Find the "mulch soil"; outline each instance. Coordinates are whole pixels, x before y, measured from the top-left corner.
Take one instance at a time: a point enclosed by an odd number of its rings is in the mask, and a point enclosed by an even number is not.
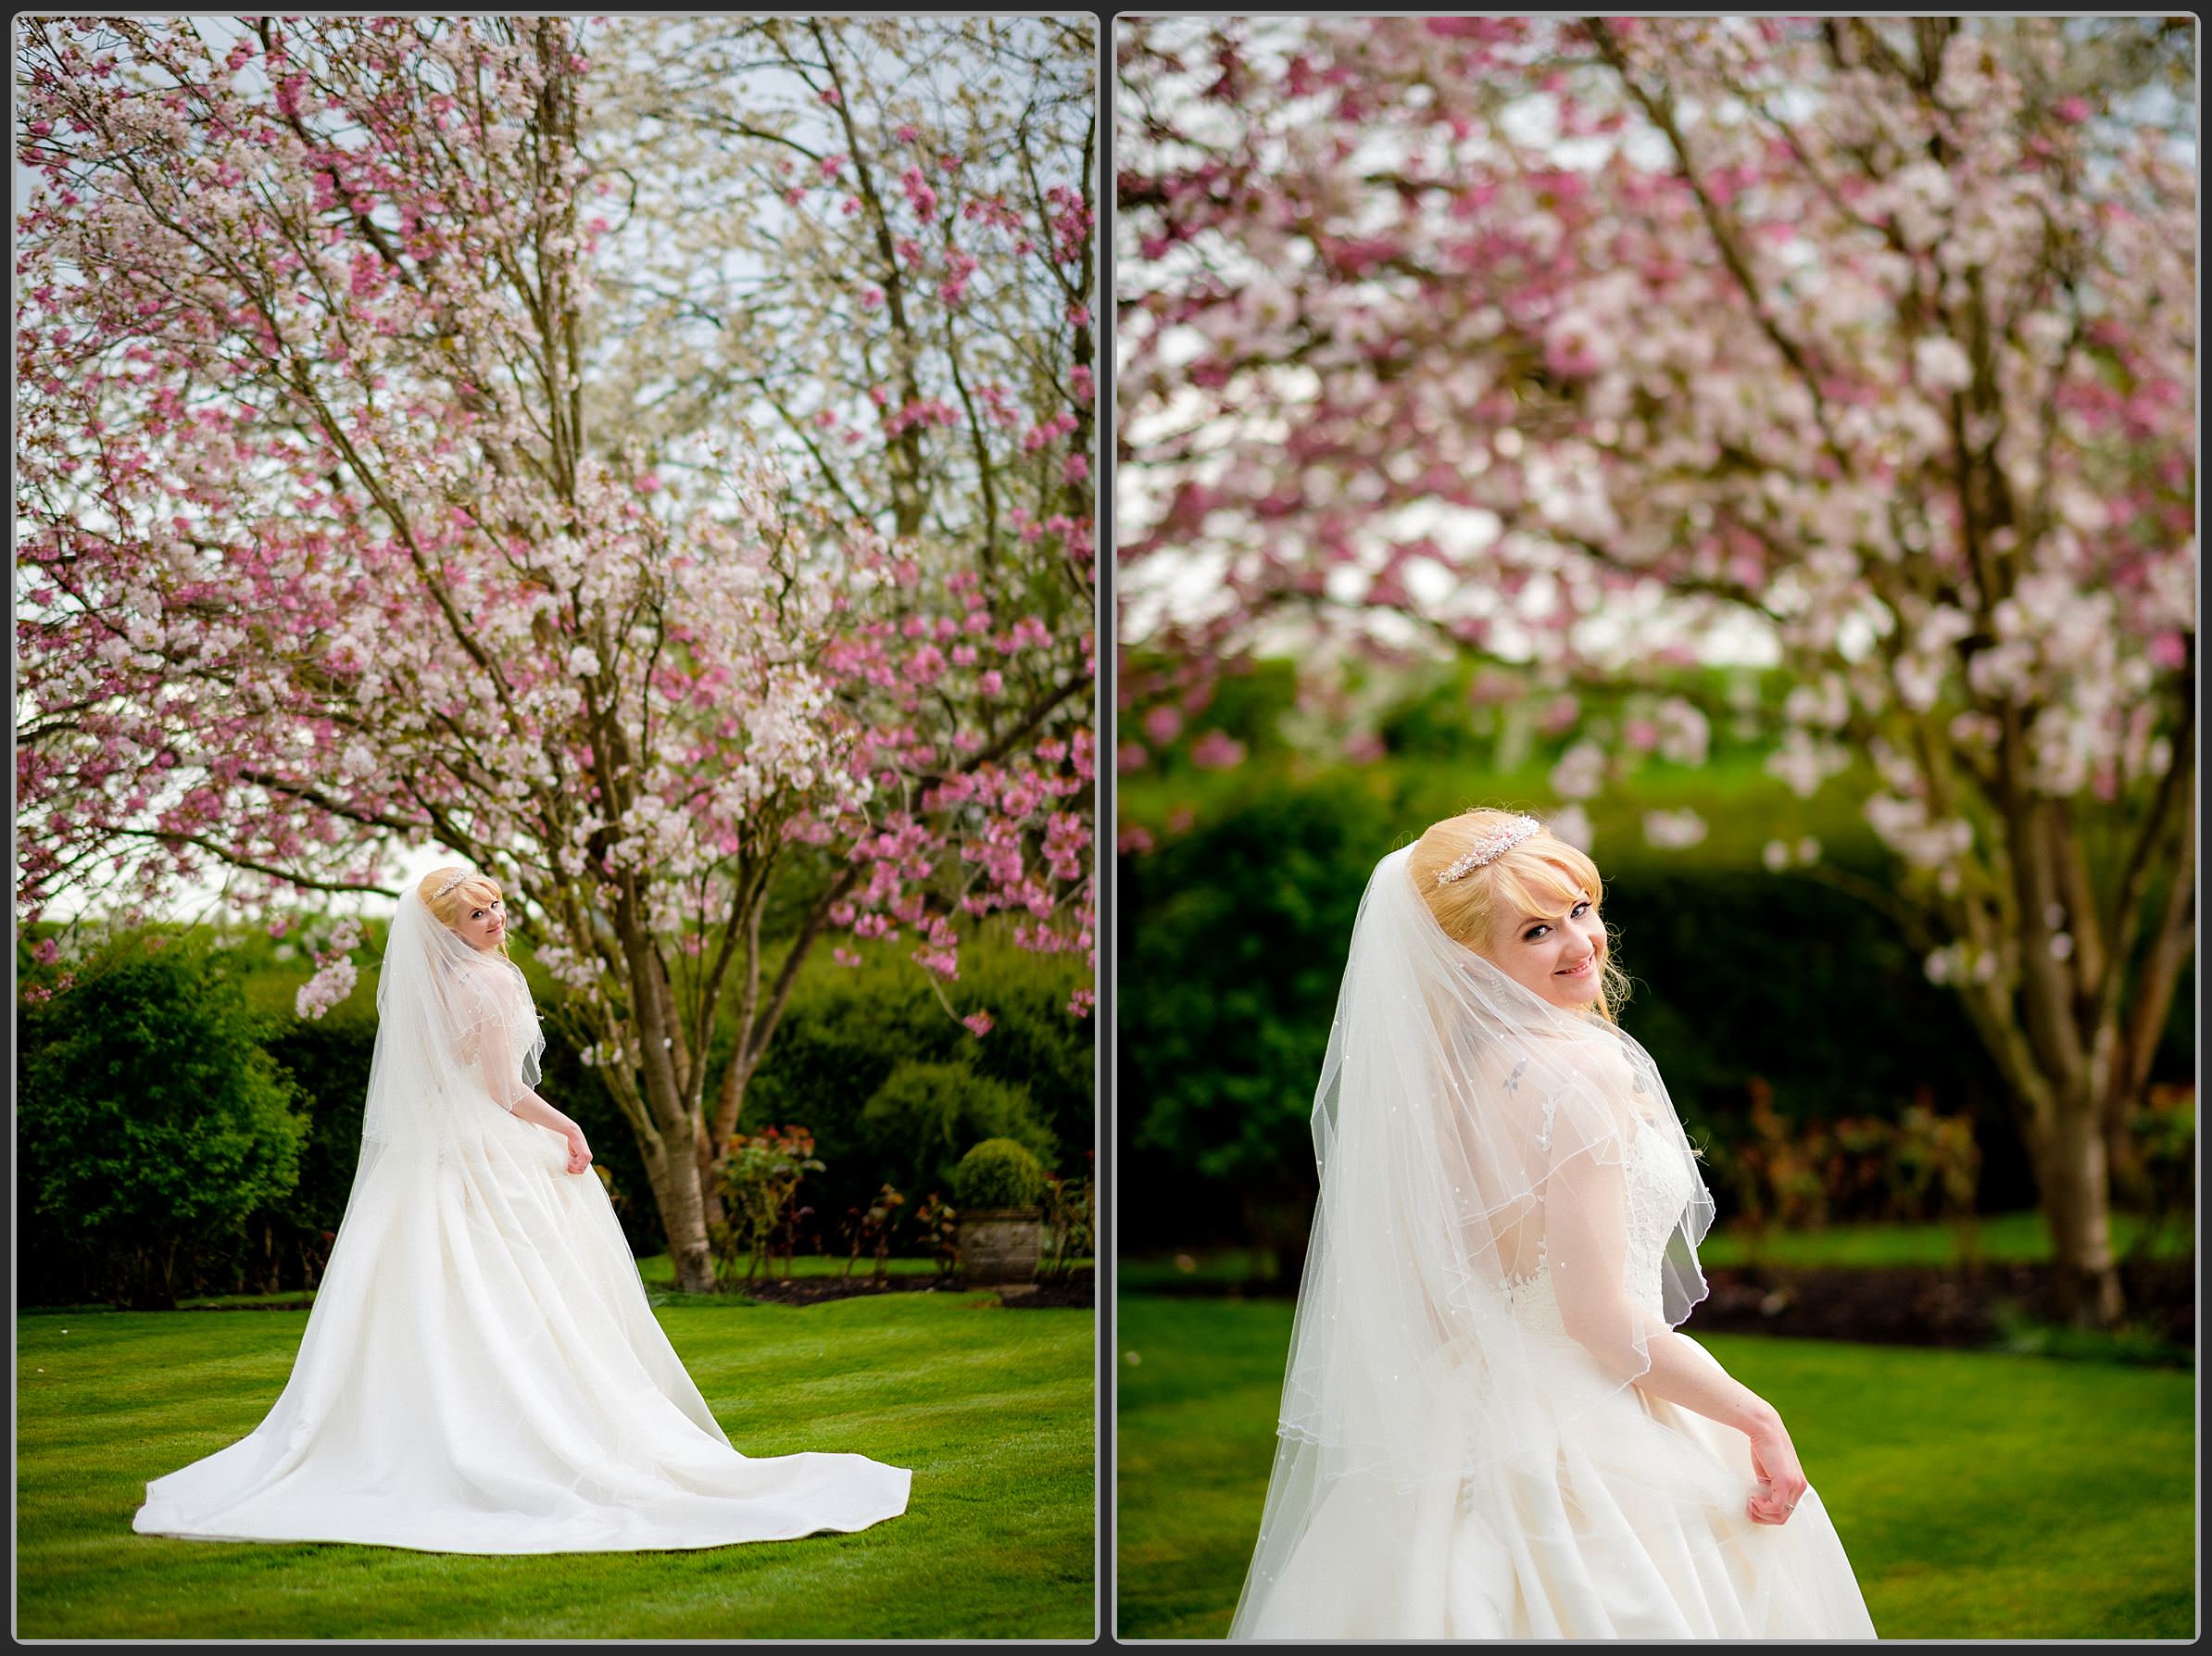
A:
[[[1002,1303],[1009,1309],[1090,1309],[1095,1307],[1094,1273],[1089,1270],[1075,1270],[1063,1278],[1039,1282],[1024,1295],[1002,1295]]]
[[[730,1293],[763,1302],[803,1306],[840,1299],[893,1293],[927,1292],[985,1292],[985,1286],[969,1287],[957,1278],[910,1274],[878,1277],[858,1271],[853,1276],[765,1278],[733,1285]],[[1000,1288],[1001,1302],[1009,1309],[1087,1309],[1095,1306],[1094,1272],[1081,1268],[1062,1278],[1040,1281],[1024,1291]],[[305,1297],[182,1305],[178,1309],[200,1311],[309,1310],[314,1302]]]
[[[927,1275],[893,1275],[881,1278],[857,1273],[851,1277],[804,1277],[764,1279],[735,1286],[735,1291],[754,1299],[787,1305],[812,1305],[836,1299],[900,1292],[983,1292],[984,1288],[970,1289],[957,1280]],[[1001,1301],[1008,1309],[1088,1308],[1095,1304],[1092,1271],[1073,1271],[1065,1279],[1040,1282],[1023,1293],[1000,1290]]]
[[[1974,1268],[1907,1267],[1804,1269],[1731,1267],[1708,1270],[1709,1297],[1695,1308],[1687,1325],[1691,1333],[1763,1333],[1877,1343],[1967,1348],[1988,1346],[2003,1338],[2008,1317],[2055,1323],[2062,1320],[2056,1276],[2047,1265],[2005,1264]],[[2163,1339],[2183,1347],[2194,1343],[2194,1275],[2188,1261],[2138,1261],[2122,1265],[2121,1274],[2130,1320]]]

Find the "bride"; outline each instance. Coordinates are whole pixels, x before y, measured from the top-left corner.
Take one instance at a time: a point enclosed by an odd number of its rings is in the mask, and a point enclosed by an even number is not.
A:
[[[532,1089],[544,1043],[524,981],[507,957],[499,886],[484,875],[445,868],[402,897],[384,956],[358,1172],[288,1384],[263,1423],[243,1440],[151,1484],[132,1527],[143,1533],[209,1539],[358,1542],[435,1551],[515,1553],[699,1548],[864,1528],[905,1512],[911,1474],[848,1452],[750,1459],[733,1449],[652,1315],[631,1256],[578,1127]]]
[[[1833,1525],[1804,1474],[1779,1414],[1676,1328],[1705,1292],[1695,1252],[1713,1214],[1691,1149],[1650,1057],[1611,1018],[1619,978],[1597,910],[1602,888],[1590,859],[1527,817],[1479,809],[1439,823],[1376,867],[1359,911],[1313,1116],[1321,1192],[1295,1319],[1275,1463],[1258,1542],[1230,1633],[1233,1638],[1874,1637],[1870,1617]]]

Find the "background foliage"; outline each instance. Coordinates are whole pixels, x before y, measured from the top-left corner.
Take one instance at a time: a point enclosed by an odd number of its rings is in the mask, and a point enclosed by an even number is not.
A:
[[[1296,717],[1285,663],[1227,682],[1165,758],[1122,780],[1118,947],[1121,1217],[1130,1249],[1251,1240],[1294,1251],[1314,1193],[1307,1119],[1353,919],[1374,861],[1439,818],[1479,803],[1553,809],[1548,776],[1568,740],[1536,729],[1526,706],[1483,701],[1476,669],[1417,681],[1378,723],[1388,746],[1373,763],[1326,762],[1301,755],[1279,734]],[[1622,1024],[1653,1052],[1687,1127],[1712,1158],[1724,1223],[1745,1205],[1732,1179],[1763,1095],[1785,1134],[1851,1120],[1901,1132],[1913,1110],[1970,1121],[1981,1165],[1975,1205],[1991,1213],[2034,1205],[2032,1176],[1993,1068],[1950,988],[1932,984],[1897,930],[1842,883],[1883,877],[1879,847],[1836,791],[1801,801],[1719,731],[1711,762],[1696,772],[1653,764],[1621,797],[1590,802],[1594,854],[1606,882],[1604,912],[1634,988]],[[2155,1073],[2168,1082],[2193,1082],[2193,996],[2184,989],[2168,1018]],[[1697,845],[1661,850],[1647,842],[1640,814],[1692,803],[1712,825]],[[1792,848],[1808,836],[1820,842],[1821,866],[1769,868],[1769,847]],[[1249,755],[1232,770],[1193,762],[1217,735]]]
[[[85,965],[83,981],[65,1001],[21,1008],[18,1142],[22,1154],[19,1287],[38,1279],[141,1307],[165,1306],[205,1258],[240,1259],[252,1215],[283,1205],[296,1186],[308,1125],[292,1076],[255,1044],[252,1016],[229,963],[189,940],[149,950],[128,937]]]
[[[375,1031],[375,969],[382,929],[371,926],[358,990],[320,1022],[298,1018],[293,1001],[313,963],[295,944],[252,930],[197,930],[149,951],[159,933],[130,934],[87,962],[41,962],[34,935],[20,945],[24,1190],[19,1293],[27,1304],[166,1299],[144,1283],[167,1281],[174,1297],[305,1289],[315,1285],[351,1186]],[[858,967],[811,960],[797,985],[782,1033],[747,1102],[742,1129],[798,1125],[812,1131],[823,1171],[807,1175],[800,1246],[842,1251],[837,1222],[892,1183],[917,1206],[974,1142],[1003,1134],[1020,1138],[1059,1173],[1083,1175],[1093,1134],[1091,1023],[1067,1015],[1068,995],[1088,971],[1077,956],[1037,957],[993,936],[987,925],[962,955],[957,1005],[988,1004],[997,1022],[981,1039],[954,1020],[895,944],[864,945]],[[666,1247],[638,1151],[602,1081],[556,1020],[549,1019],[541,1090],[584,1126],[635,1252],[654,1255]],[[915,1153],[899,1123],[868,1123],[867,1107],[904,1066],[925,1066],[951,1148],[936,1161]],[[514,952],[543,1009],[559,992],[519,942]],[[67,972],[79,980],[67,996],[44,1003],[36,991]],[[929,1252],[910,1224],[894,1233],[894,1252]]]

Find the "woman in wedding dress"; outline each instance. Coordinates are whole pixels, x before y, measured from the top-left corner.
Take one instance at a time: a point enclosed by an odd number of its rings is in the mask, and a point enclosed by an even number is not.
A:
[[[733,1449],[651,1313],[637,1271],[578,1127],[533,1090],[544,1042],[524,980],[507,957],[498,885],[466,870],[442,869],[401,897],[376,991],[379,1015],[357,1177],[288,1384],[266,1419],[245,1439],[151,1484],[132,1526],[142,1533],[207,1539],[356,1542],[435,1551],[519,1553],[700,1548],[865,1528],[905,1512],[911,1472],[846,1452],[750,1459]]]
[[[1313,1117],[1321,1190],[1296,1316],[1263,1527],[1229,1636],[1239,1638],[1872,1637],[1875,1630],[1835,1529],[1801,1467],[1780,1416],[1677,1327],[1705,1291],[1695,1251],[1713,1213],[1692,1151],[1650,1057],[1612,1021],[1618,977],[1598,910],[1602,887],[1589,858],[1527,818],[1478,809],[1441,822],[1376,867],[1360,909]]]

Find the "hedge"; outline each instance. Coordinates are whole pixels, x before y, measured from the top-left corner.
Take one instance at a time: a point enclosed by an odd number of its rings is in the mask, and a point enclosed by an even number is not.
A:
[[[1434,767],[1386,765],[1303,778],[1276,770],[1214,781],[1199,819],[1166,827],[1175,789],[1149,784],[1135,790],[1135,810],[1153,827],[1151,847],[1120,859],[1117,948],[1119,1210],[1125,1247],[1149,1248],[1255,1239],[1295,1245],[1313,1201],[1310,1106],[1359,899],[1376,860],[1465,800],[1444,797]],[[1691,1135],[1728,1144],[1744,1133],[1755,1080],[1771,1085],[1775,1109],[1788,1121],[1898,1116],[1917,1100],[1972,1116],[1984,1156],[1979,1201],[1984,1211],[2034,1205],[2029,1169],[1996,1073],[1952,992],[1929,984],[1918,960],[1875,910],[1805,873],[1648,849],[1616,826],[1601,828],[1597,853],[1617,957],[1634,984],[1622,1025],[1651,1050]],[[2158,1074],[2194,1077],[2186,982],[2161,1049]],[[1755,846],[1772,829],[1755,821],[1730,824],[1735,838]],[[1882,865],[1863,855],[1858,872],[1879,877]]]

